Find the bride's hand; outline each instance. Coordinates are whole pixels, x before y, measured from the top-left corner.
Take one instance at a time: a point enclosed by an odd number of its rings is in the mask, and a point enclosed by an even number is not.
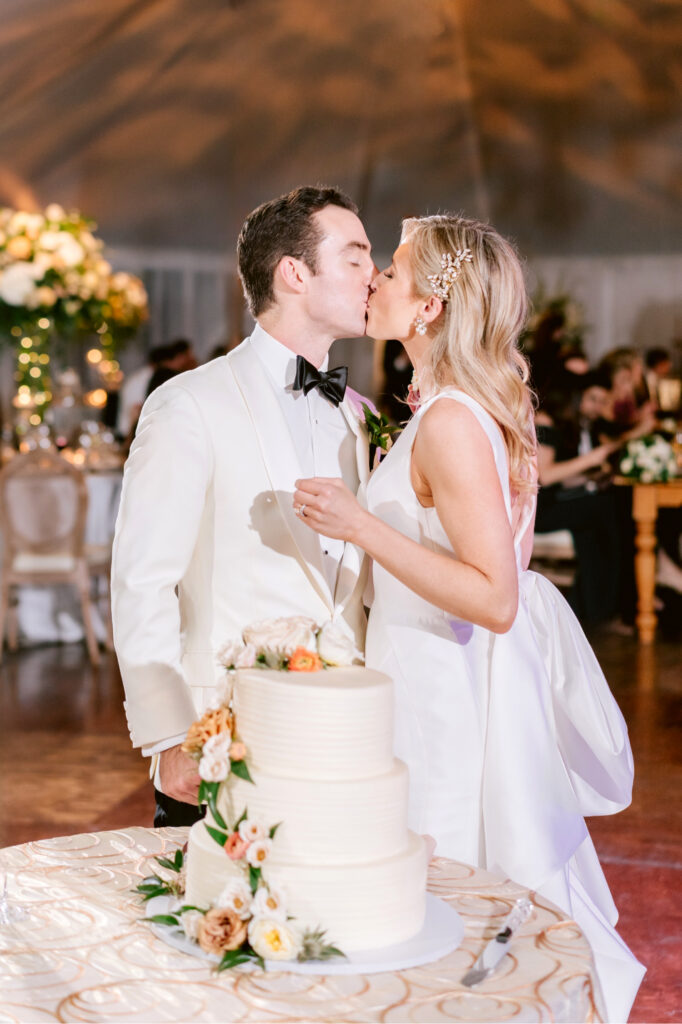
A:
[[[340,478],[312,478],[297,480],[294,496],[294,509],[303,522],[318,533],[331,538],[340,539],[357,543],[364,522],[368,514],[362,507],[355,496]]]

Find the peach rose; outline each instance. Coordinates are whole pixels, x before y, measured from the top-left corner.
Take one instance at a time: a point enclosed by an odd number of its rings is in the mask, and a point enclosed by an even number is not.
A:
[[[241,859],[246,853],[250,844],[240,836],[238,832],[233,832],[228,838],[224,847],[225,851],[230,859],[235,860]]]
[[[289,659],[288,664],[289,671],[310,672],[314,672],[322,669],[322,662],[318,654],[311,651],[303,647],[299,647],[294,650]]]
[[[242,920],[233,910],[214,908],[206,913],[199,925],[198,932],[198,943],[202,950],[214,954],[220,954],[226,951],[237,949],[245,940],[247,936],[247,922]]]
[[[200,754],[204,744],[210,737],[223,733],[231,733],[233,728],[233,717],[229,710],[223,707],[206,710],[202,718],[192,724],[182,745],[182,751],[194,756]]]
[[[28,259],[32,251],[32,245],[29,239],[23,235],[18,235],[11,239],[7,244],[7,251],[14,259],[23,260]]]
[[[232,743],[229,750],[229,756],[232,761],[240,761],[244,759],[246,755],[246,747],[242,742],[238,741]]]

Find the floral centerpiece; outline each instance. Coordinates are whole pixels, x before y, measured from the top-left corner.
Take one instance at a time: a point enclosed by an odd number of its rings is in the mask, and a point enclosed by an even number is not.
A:
[[[215,701],[190,728],[181,748],[196,760],[201,781],[197,802],[209,806],[205,827],[209,835],[223,849],[233,869],[222,891],[209,908],[184,904],[185,880],[184,852],[178,849],[172,857],[155,858],[164,872],[147,877],[137,888],[145,901],[163,895],[173,898],[172,908],[147,919],[183,935],[206,952],[221,957],[216,968],[220,971],[251,961],[264,968],[266,960],[324,960],[345,955],[326,940],[323,928],[301,930],[286,909],[286,895],[264,873],[280,823],[269,825],[250,817],[246,808],[235,822],[228,822],[217,805],[221,785],[228,785],[231,774],[253,784],[247,761],[247,749],[239,738],[231,698],[231,677],[236,669],[256,667],[308,672],[351,663],[360,656],[343,626],[329,621],[320,627],[309,617],[295,616],[261,621],[246,628],[240,641],[226,645],[217,656],[228,672],[228,683]]]
[[[665,438],[658,434],[652,434],[628,442],[619,464],[620,473],[624,476],[643,483],[664,482],[677,476],[679,472],[676,456],[673,447]]]
[[[114,271],[102,254],[103,244],[93,233],[96,225],[76,211],[67,213],[59,204],[52,203],[42,212],[36,213],[0,208],[0,336],[10,340],[17,351],[18,406],[30,407],[38,423],[51,398],[49,371],[51,345],[55,337],[84,337],[97,334],[104,350],[133,335],[147,316],[147,295],[140,279],[128,273]]]

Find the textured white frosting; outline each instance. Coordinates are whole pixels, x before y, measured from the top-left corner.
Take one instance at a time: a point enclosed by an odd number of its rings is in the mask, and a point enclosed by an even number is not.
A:
[[[281,672],[274,670],[239,670],[236,674],[233,695],[237,732],[246,745],[249,764],[265,769],[269,774],[303,778],[352,779],[387,773],[392,767],[393,716],[392,685],[390,678],[381,673],[356,666],[308,673]]]
[[[329,941],[346,951],[376,949],[406,940],[421,930],[425,912],[427,855],[423,839],[407,831],[407,768],[392,756],[393,699],[391,679],[381,673],[360,668],[340,668],[306,674],[263,670],[238,670],[233,693],[237,736],[246,744],[248,762],[255,785],[231,775],[219,792],[219,810],[231,825],[248,809],[248,818],[260,820],[268,827],[281,823],[262,874],[285,892],[288,910],[301,928],[323,928]],[[199,821],[190,831],[185,902],[206,907],[217,898],[229,876],[239,869]]]
[[[389,946],[408,939],[420,930],[424,921],[427,860],[423,839],[408,832],[406,849],[394,857],[346,865],[316,864],[272,864],[264,870],[264,876],[283,891],[286,897],[288,913],[293,916],[298,928],[324,928],[329,940],[346,952]],[[203,822],[198,822],[190,829],[189,850],[185,902],[206,907],[218,896],[235,867],[223,850],[208,834]]]
[[[257,768],[252,769],[253,784],[234,777],[220,790],[219,809],[227,822],[235,822],[247,808],[249,817],[270,826],[280,822],[273,847],[272,864],[294,860],[308,864],[322,861],[332,864],[355,863],[392,856],[407,847],[408,768],[395,759],[388,773],[364,779],[336,780],[297,779],[271,775]]]

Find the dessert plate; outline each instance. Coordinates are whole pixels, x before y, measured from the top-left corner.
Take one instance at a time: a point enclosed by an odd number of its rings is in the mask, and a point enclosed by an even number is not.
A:
[[[355,951],[346,957],[321,961],[265,961],[267,971],[276,971],[300,974],[330,975],[345,974],[365,974],[403,970],[433,962],[451,953],[460,945],[464,935],[464,926],[458,913],[449,904],[427,892],[425,921],[421,931],[408,941],[378,950]],[[155,935],[174,948],[217,965],[221,957],[205,952],[181,930],[152,922],[151,927]],[[146,917],[172,912],[180,903],[172,896],[157,896],[146,903]],[[245,964],[238,969],[258,970],[254,964]]]

